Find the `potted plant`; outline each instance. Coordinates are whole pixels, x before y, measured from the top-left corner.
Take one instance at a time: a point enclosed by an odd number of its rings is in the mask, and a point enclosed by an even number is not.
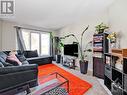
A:
[[[117,36],[115,32],[113,32],[109,34],[107,38],[109,42],[109,51],[110,53],[112,48],[116,48],[116,36]]]
[[[106,29],[110,28],[105,24],[102,22],[102,23],[96,26],[95,26],[97,34],[103,33],[105,29]]]
[[[86,74],[87,72],[88,66],[88,62],[89,61],[85,60],[85,58],[82,47],[82,41],[84,33],[88,30],[89,26],[88,27],[87,26],[83,32],[82,31],[81,38],[81,42],[79,44],[79,41],[75,35],[74,34],[70,34],[66,36],[62,37],[62,39],[65,39],[69,37],[74,37],[76,40],[78,44],[80,53],[79,52],[80,56],[80,60],[79,61],[80,65],[80,69],[81,73]]]
[[[86,74],[88,70],[88,60],[87,59],[88,55],[85,53],[92,52],[92,49],[87,49],[87,46],[93,42],[91,41],[89,42],[88,42],[85,48],[84,53],[84,61],[81,61],[80,59],[80,72],[84,74]]]
[[[56,60],[56,63],[60,63],[61,59],[61,53],[62,49],[64,46],[64,45],[61,38],[53,36],[52,32],[50,32],[50,35],[53,43],[53,47],[55,47],[55,55],[53,55],[54,59],[55,62]],[[57,44],[56,41],[55,44],[53,40],[57,40]]]
[[[64,46],[64,44],[63,44],[61,39],[59,37],[58,45],[56,49],[57,49],[56,59],[56,63],[60,63],[61,59],[61,53],[62,49]]]

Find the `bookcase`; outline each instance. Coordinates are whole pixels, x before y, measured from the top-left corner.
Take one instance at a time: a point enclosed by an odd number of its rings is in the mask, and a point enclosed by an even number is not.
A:
[[[103,33],[99,34],[94,34],[93,37],[93,76],[95,76],[99,78],[104,78],[104,53],[108,53],[108,40],[107,39],[108,33]]]
[[[112,93],[114,95],[127,95],[127,49],[114,49],[113,48],[112,53],[105,53],[105,68],[104,79],[104,83],[107,87]]]

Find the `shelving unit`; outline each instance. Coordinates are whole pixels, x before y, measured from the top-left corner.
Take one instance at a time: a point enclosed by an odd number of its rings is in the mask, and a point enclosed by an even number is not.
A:
[[[104,53],[108,53],[108,40],[107,39],[108,33],[103,33],[101,34],[97,34],[93,35],[93,76],[95,76],[99,78],[104,78]]]
[[[105,70],[104,79],[104,83],[107,87],[112,93],[114,95],[127,95],[127,49],[114,49],[113,48],[112,53],[105,53]]]

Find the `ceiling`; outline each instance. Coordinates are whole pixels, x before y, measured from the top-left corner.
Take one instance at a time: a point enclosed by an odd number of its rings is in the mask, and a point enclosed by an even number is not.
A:
[[[85,18],[87,19],[87,17],[91,16],[100,12],[104,10],[110,6],[114,0],[15,0],[15,13],[14,17],[6,19],[4,20],[8,20],[13,21],[19,23],[31,25],[45,28],[55,30],[61,28],[70,24],[78,22]]]

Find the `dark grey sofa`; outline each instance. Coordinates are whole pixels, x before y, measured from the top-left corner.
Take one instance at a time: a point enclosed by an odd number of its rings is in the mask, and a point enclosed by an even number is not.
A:
[[[0,54],[0,94],[7,91],[17,87],[18,86],[24,85],[28,84],[30,86],[28,87],[33,87],[37,85],[38,85],[38,65],[36,64],[24,64],[28,62],[22,62],[25,63],[21,66],[15,66],[6,62],[7,54],[9,52],[5,52],[1,51]],[[24,61],[26,61],[25,59]]]
[[[52,62],[53,57],[51,56],[39,56],[37,52],[37,50],[33,51],[24,51],[23,54],[26,58],[30,65],[31,64],[36,64],[40,65],[51,64]]]

